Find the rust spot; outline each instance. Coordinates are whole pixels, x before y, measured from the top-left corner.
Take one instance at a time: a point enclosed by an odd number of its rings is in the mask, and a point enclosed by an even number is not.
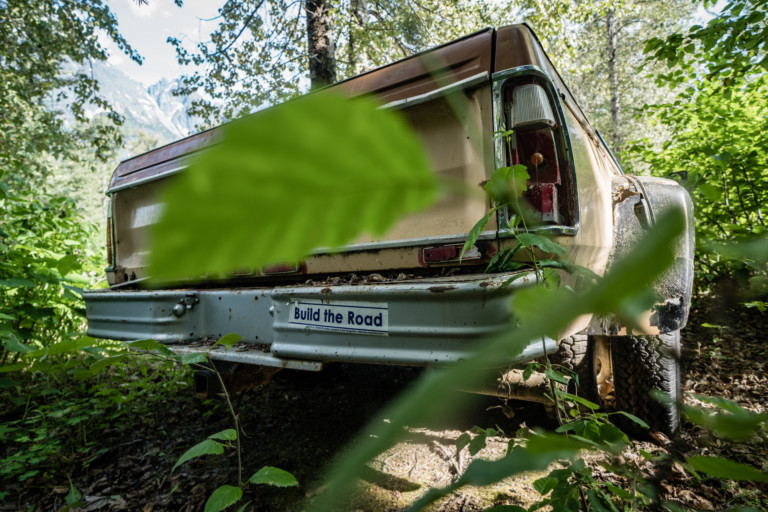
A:
[[[619,189],[613,202],[615,204],[622,202],[629,198],[633,196],[641,195],[641,193],[635,191],[628,188]]]
[[[429,291],[433,293],[442,293],[450,291],[456,289],[456,286],[455,286],[449,285],[451,286],[433,286],[428,288]]]

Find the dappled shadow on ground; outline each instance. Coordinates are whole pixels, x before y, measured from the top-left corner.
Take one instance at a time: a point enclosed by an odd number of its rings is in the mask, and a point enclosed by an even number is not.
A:
[[[221,401],[194,401],[191,389],[178,388],[173,396],[146,398],[156,401],[151,414],[138,419],[133,430],[103,429],[97,447],[88,456],[64,462],[61,470],[20,483],[3,482],[4,489],[12,492],[0,506],[0,510],[59,510],[63,503],[69,488],[67,474],[82,493],[85,510],[201,510],[209,494],[222,483],[234,484],[237,477],[234,449],[223,456],[211,456],[186,462],[171,475],[173,464],[186,449],[215,432],[231,427],[231,417]],[[248,510],[300,510],[319,489],[325,467],[380,409],[417,378],[421,370],[414,368],[336,364],[319,373],[280,371],[268,386],[247,392],[239,398],[243,443],[244,476],[249,476],[266,464],[293,472],[301,484],[298,488],[247,487],[244,501],[251,501]],[[501,413],[494,399],[480,397],[467,411],[422,425],[412,425],[399,451],[387,452],[372,462],[370,474],[365,474],[349,507],[354,510],[402,510],[429,486],[448,484],[469,463],[455,452],[455,437],[475,425],[498,426],[511,435],[521,425],[545,425],[542,407],[534,404],[520,404],[511,420]],[[688,328],[683,334],[686,392],[723,396],[754,410],[765,407],[768,385],[765,367],[768,339],[765,332],[768,316],[735,304],[722,304],[708,298],[696,302]],[[674,466],[661,487],[668,498],[689,507],[721,509],[733,505],[759,505],[766,497],[766,488],[747,483],[728,487],[694,479]],[[762,439],[736,445],[723,443],[688,425],[679,445],[684,452],[721,455],[759,467],[765,463],[768,448]],[[523,504],[530,501],[522,491],[506,485],[483,497],[471,492],[452,496],[443,502],[439,510],[479,510],[490,504]],[[666,439],[661,438],[636,445],[649,452],[670,449]],[[502,454],[508,438],[501,437],[489,443],[489,450]],[[596,475],[610,480],[616,476],[604,473],[595,463]],[[625,455],[643,468],[637,451]],[[704,322],[722,327],[703,327]]]

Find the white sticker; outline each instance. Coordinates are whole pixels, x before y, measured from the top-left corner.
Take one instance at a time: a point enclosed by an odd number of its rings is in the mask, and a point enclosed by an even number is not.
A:
[[[298,300],[290,302],[289,323],[304,326],[312,329],[375,335],[388,335],[388,305],[383,303],[329,301]]]
[[[162,215],[165,207],[165,203],[156,203],[138,207],[134,212],[132,226],[132,228],[140,228],[146,226],[152,225],[157,223]]]

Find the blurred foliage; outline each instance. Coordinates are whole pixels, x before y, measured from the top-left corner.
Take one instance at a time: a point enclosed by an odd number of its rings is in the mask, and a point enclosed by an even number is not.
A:
[[[401,216],[427,207],[435,198],[437,190],[435,179],[421,147],[411,131],[397,113],[378,109],[371,99],[348,100],[329,93],[316,93],[289,102],[225,126],[225,140],[200,156],[169,190],[166,197],[167,211],[153,233],[154,246],[151,255],[152,275],[164,280],[175,280],[203,275],[223,275],[235,269],[256,269],[278,262],[296,262],[318,247],[337,248],[364,233],[381,236]]]
[[[689,189],[694,200],[696,213],[698,277],[704,284],[725,275],[732,277],[742,286],[752,279],[756,292],[765,293],[766,261],[749,254],[721,248],[734,242],[748,244],[766,240],[766,219],[764,209],[768,196],[768,59],[765,54],[768,26],[765,22],[765,0],[735,0],[730,2],[705,25],[698,25],[663,39],[651,39],[645,48],[654,60],[667,63],[668,72],[655,75],[656,84],[683,89],[674,101],[644,108],[646,113],[654,117],[657,123],[675,134],[658,153],[649,139],[635,143],[631,151],[651,166],[654,174],[676,179]]]
[[[607,313],[615,310],[617,306],[645,287],[650,280],[664,270],[672,259],[670,244],[683,230],[682,216],[675,215],[661,220],[658,226],[632,254],[594,287],[585,292],[578,293],[562,288],[554,291],[544,287],[533,288],[533,292],[546,297],[548,308],[539,308],[523,319],[517,328],[488,341],[470,356],[449,368],[427,373],[420,381],[396,402],[385,410],[360,435],[349,451],[329,471],[327,489],[314,504],[316,510],[333,510],[344,498],[354,480],[368,461],[399,440],[406,432],[403,426],[415,424],[445,409],[448,395],[455,389],[470,389],[486,375],[478,369],[499,366],[521,352],[532,340],[539,339],[551,331],[559,331],[566,327],[572,319],[588,312]],[[524,462],[519,463],[513,459],[481,471],[483,482],[496,477],[502,478],[524,470],[527,462],[547,465],[550,461],[565,456],[557,443],[548,443],[549,450],[543,450],[538,458],[535,453],[519,455]],[[452,396],[450,404],[456,411],[461,405]],[[570,443],[565,451],[574,452],[574,443]]]

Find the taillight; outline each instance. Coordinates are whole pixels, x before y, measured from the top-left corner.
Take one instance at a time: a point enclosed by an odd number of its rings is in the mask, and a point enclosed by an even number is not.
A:
[[[107,263],[108,267],[114,267],[113,254],[113,243],[112,220],[111,212],[109,212],[106,221],[106,235],[107,241],[106,245],[107,251]]]
[[[515,141],[512,145],[510,158],[514,164],[521,164],[526,166],[530,177],[525,197],[535,211],[539,212],[542,222],[562,224],[560,190],[561,182],[561,163],[558,151],[559,142],[558,135],[559,126],[554,115],[550,101],[545,89],[540,85],[532,83],[515,86],[511,89],[509,115],[509,124],[514,130]]]
[[[425,264],[434,263],[444,263],[456,261],[468,261],[477,260],[482,258],[482,254],[476,245],[471,246],[462,256],[463,245],[459,244],[451,244],[422,249],[422,259]]]
[[[267,275],[290,274],[301,272],[302,266],[298,264],[279,263],[265,267],[261,271],[262,274]]]

